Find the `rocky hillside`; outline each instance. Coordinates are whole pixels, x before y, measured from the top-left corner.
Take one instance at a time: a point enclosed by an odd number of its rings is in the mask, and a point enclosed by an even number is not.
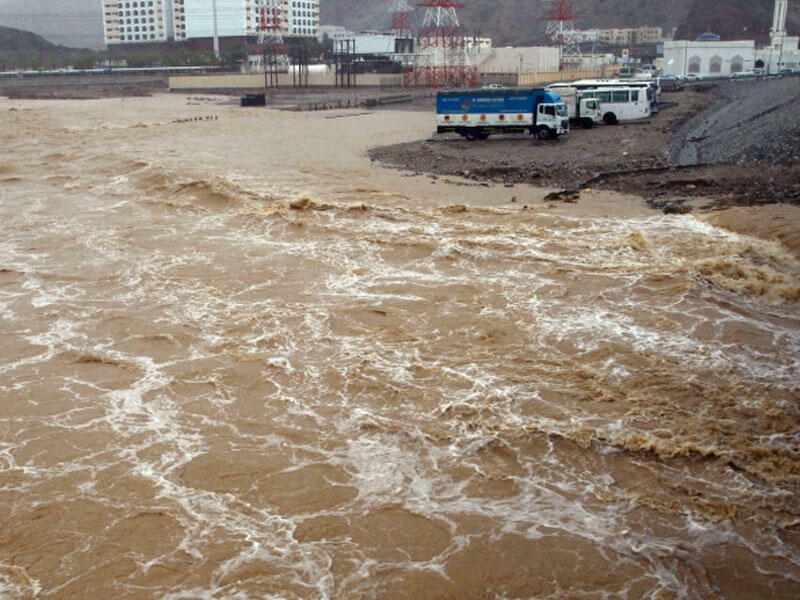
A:
[[[718,33],[725,39],[756,39],[760,44],[767,41],[772,19],[774,0],[672,0],[668,2],[655,2],[651,0],[573,0],[573,9],[576,16],[575,28],[582,29],[644,26],[660,26],[667,33],[677,30],[678,37],[691,39],[707,31]],[[464,7],[457,10],[465,34],[492,37],[496,46],[540,44],[547,24],[544,18],[548,11],[550,3],[536,0],[527,2],[516,0],[462,0]],[[376,0],[370,3],[359,0],[323,0],[320,7],[322,24],[345,25],[352,29],[387,29],[389,24],[392,0]],[[800,33],[800,8],[796,3],[790,3],[789,32],[796,34]],[[412,15],[418,25],[424,15],[424,8],[418,6]],[[409,0],[411,7],[417,3]]]
[[[0,26],[0,71],[16,69],[48,69],[64,67],[69,65],[79,68],[86,68],[94,64],[94,55],[91,51],[64,47],[55,45],[36,34],[11,28]]]
[[[0,51],[33,51],[37,52],[48,51],[54,51],[57,47],[46,40],[42,37],[36,34],[11,28],[0,26]]]
[[[761,46],[769,43],[769,31],[771,27],[775,0],[714,0],[708,1],[696,0],[692,4],[685,19],[678,27],[676,34],[677,39],[693,39],[704,32],[712,32],[718,34],[725,40],[754,40]],[[787,29],[790,34],[800,35],[800,5],[796,2],[789,2],[789,11],[787,17]]]

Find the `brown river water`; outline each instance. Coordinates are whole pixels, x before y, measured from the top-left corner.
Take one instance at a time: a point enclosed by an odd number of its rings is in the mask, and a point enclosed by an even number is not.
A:
[[[656,213],[635,198],[588,191],[575,203],[543,203],[545,189],[471,185],[381,168],[365,156],[370,146],[424,139],[434,130],[433,114],[407,111],[301,113],[241,108],[221,99],[165,95],[150,98],[77,101],[0,101],[0,598],[265,599],[797,598],[800,594],[800,264],[798,254],[766,230],[797,231],[800,215],[794,207],[727,214],[726,218]]]

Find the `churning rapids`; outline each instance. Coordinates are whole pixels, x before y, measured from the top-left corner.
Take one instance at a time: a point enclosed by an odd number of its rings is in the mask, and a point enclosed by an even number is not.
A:
[[[411,111],[302,113],[240,108],[217,99],[162,95],[150,98],[79,101],[0,101],[0,334],[0,595],[4,598],[208,599],[481,598],[797,598],[800,593],[800,310],[800,261],[780,242],[722,228],[701,215],[662,215],[633,197],[586,192],[576,204],[542,202],[546,189],[461,185],[381,168],[366,157],[367,147],[426,138],[433,129],[432,114]],[[745,217],[758,232],[758,210]]]

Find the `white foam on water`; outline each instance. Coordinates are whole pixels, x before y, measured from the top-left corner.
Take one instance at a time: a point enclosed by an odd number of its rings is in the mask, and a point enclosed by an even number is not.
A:
[[[793,305],[775,305],[709,280],[707,260],[738,261],[796,278],[796,266],[776,249],[685,217],[574,217],[531,211],[459,206],[459,190],[445,187],[438,205],[415,197],[404,204],[380,182],[364,187],[373,171],[342,155],[325,168],[290,164],[282,172],[264,173],[277,146],[234,160],[232,138],[219,139],[219,152],[191,165],[164,146],[154,127],[173,130],[175,145],[195,139],[169,115],[145,128],[133,127],[142,117],[122,106],[110,129],[83,122],[97,147],[37,191],[24,215],[4,204],[0,251],[10,284],[0,290],[2,330],[12,334],[15,356],[0,365],[4,390],[21,400],[11,436],[0,445],[0,472],[16,477],[11,511],[26,517],[32,503],[47,507],[57,486],[59,501],[84,501],[107,508],[113,522],[151,510],[175,521],[175,539],[150,555],[139,553],[128,593],[156,594],[147,582],[163,564],[188,571],[186,582],[158,587],[159,598],[379,597],[390,573],[438,576],[448,583],[462,553],[511,539],[571,545],[578,565],[595,549],[613,578],[631,577],[613,593],[690,596],[717,592],[700,574],[719,544],[749,556],[765,590],[771,578],[797,582],[799,552],[777,531],[796,516],[791,483],[760,480],[747,443],[793,457],[798,445],[792,430],[749,431],[737,421],[769,407],[778,419],[791,414],[800,352],[800,332]],[[356,539],[358,525],[386,513],[443,537],[429,552],[371,547],[369,535]],[[99,151],[116,134],[125,142],[113,148],[124,172],[108,177]],[[82,573],[69,570],[81,549],[72,549],[54,579],[53,595]],[[541,596],[604,596],[589,580]],[[263,126],[244,112],[226,123],[244,139]],[[292,503],[293,493],[316,500],[314,485],[347,492],[321,504]],[[279,571],[285,591],[247,582]],[[129,498],[110,492],[106,472],[134,491]],[[88,548],[105,543],[103,528],[81,532]],[[71,452],[60,455],[46,445],[45,435],[54,435]],[[213,466],[187,477],[184,472],[206,456]],[[147,162],[138,163],[126,148],[153,151]],[[726,506],[755,515],[743,521],[724,512]],[[498,581],[495,596],[516,597]],[[724,420],[711,410],[718,403],[729,411]]]

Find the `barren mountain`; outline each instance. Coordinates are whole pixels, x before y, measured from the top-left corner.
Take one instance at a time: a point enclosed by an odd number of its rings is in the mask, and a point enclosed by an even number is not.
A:
[[[707,31],[720,34],[723,39],[754,39],[761,43],[767,42],[771,24],[774,0],[673,0],[669,2],[654,2],[650,0],[574,0],[572,4],[574,17],[573,23],[576,29],[614,28],[619,27],[660,26],[668,36],[675,30],[679,39],[692,39]],[[546,17],[553,3],[548,1],[492,0],[463,0],[464,6],[458,9],[459,20],[465,34],[492,37],[496,46],[541,44],[547,25]],[[321,20],[323,24],[342,25],[354,30],[371,29],[388,29],[391,19],[392,0],[378,0],[371,2],[360,0],[322,0],[320,4]],[[790,4],[788,31],[796,34],[800,29],[800,4],[793,0]],[[410,0],[409,5],[413,7],[412,19],[418,26],[425,14],[425,8]]]

